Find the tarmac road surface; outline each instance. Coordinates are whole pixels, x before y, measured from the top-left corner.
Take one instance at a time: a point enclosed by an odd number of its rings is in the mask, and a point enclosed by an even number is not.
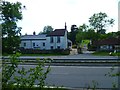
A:
[[[46,81],[47,85],[54,86],[52,85],[59,86],[70,87],[74,88],[89,87],[93,87],[93,84],[96,84],[96,87],[99,88],[112,88],[113,83],[119,84],[118,83],[119,80],[118,77],[113,77],[105,76],[105,74],[107,74],[110,70],[111,67],[107,67],[99,66],[101,67],[91,66],[93,67],[85,66],[51,66],[51,70],[47,77]],[[35,65],[19,65],[19,68],[25,67],[25,69],[27,69],[35,67]],[[118,71],[118,67],[115,67],[114,73]]]

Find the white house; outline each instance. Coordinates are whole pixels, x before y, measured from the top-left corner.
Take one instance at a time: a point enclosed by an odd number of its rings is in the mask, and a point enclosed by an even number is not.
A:
[[[65,29],[56,29],[52,32],[48,34],[35,35],[35,33],[32,35],[25,35],[21,36],[21,42],[20,47],[24,48],[25,49],[37,49],[44,50],[59,49],[65,49],[70,48],[72,47],[72,43],[71,41],[67,39],[67,34],[66,23],[65,25]]]

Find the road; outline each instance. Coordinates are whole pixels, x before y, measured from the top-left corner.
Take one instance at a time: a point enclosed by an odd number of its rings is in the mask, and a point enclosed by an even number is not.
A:
[[[51,66],[51,70],[46,80],[47,85],[51,85],[60,86],[69,87],[76,88],[85,87],[92,86],[93,83],[92,82],[94,81],[98,83],[97,87],[100,88],[112,88],[112,83],[114,82],[118,83],[118,77],[109,77],[104,75],[107,74],[111,67],[99,67],[91,66],[93,67],[83,66]],[[35,65],[19,65],[19,68],[23,67],[22,66],[26,68],[27,69],[35,67]],[[118,68],[119,67],[115,67],[114,73],[115,72],[117,72]]]
[[[48,85],[62,86],[69,87],[77,88],[84,87],[92,86],[92,82],[93,80],[98,83],[98,88],[112,88],[112,84],[113,82],[117,82],[118,84],[118,78],[116,77],[109,77],[105,76],[106,72],[107,74],[109,70],[110,71],[111,66],[51,66],[51,71],[48,75],[47,80],[46,78],[46,83],[48,83]],[[119,60],[117,56],[95,56],[91,54],[86,53],[86,54],[69,55],[63,56],[21,56],[20,58],[28,59],[28,58],[32,60],[32,59],[41,58],[45,58],[60,59],[64,59],[62,60],[67,59],[65,60],[74,59],[101,59],[99,60],[105,59],[107,60],[114,59],[112,60],[117,59]],[[23,66],[27,69],[28,69],[36,66],[34,65],[19,65],[19,69],[20,68]],[[118,68],[117,66],[115,69],[115,73],[118,69]]]

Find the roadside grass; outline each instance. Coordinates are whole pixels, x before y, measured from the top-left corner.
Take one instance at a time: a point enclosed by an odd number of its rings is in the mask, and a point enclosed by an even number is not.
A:
[[[69,90],[65,88],[41,88],[37,87],[29,88],[25,87],[23,88],[19,88],[12,86],[14,87],[7,87],[2,90]]]
[[[56,53],[53,53],[49,54],[21,54],[21,56],[63,56],[65,54]]]
[[[47,54],[21,54],[21,56],[64,56],[66,54],[56,53],[51,53]],[[3,56],[8,56],[13,54],[3,54]]]
[[[93,55],[104,56],[120,56],[120,52],[115,53],[113,52],[109,53],[111,52],[99,51],[95,51],[97,52],[92,53]]]

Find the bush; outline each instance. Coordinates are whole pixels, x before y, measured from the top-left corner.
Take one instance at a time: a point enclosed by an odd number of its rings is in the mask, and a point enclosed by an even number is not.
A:
[[[70,49],[66,49],[62,51],[62,54],[65,55],[69,55],[70,53]]]
[[[77,48],[77,45],[72,45],[72,48]]]
[[[78,54],[82,54],[82,50],[81,47],[79,47],[77,48]]]
[[[70,54],[70,50],[68,49],[63,50],[65,49],[56,49],[50,50],[46,50],[32,49],[22,49],[20,50],[22,54],[57,54],[55,55],[59,54],[64,55],[69,55]]]
[[[88,44],[88,51],[96,51],[97,49],[97,47],[92,45]]]
[[[47,77],[48,72],[49,74],[50,68],[50,63],[46,69],[44,69],[45,65],[45,62],[51,62],[51,60],[47,61],[46,59],[42,60],[37,60],[38,64],[35,68],[31,68],[28,70],[26,70],[23,66],[22,69],[17,68],[19,63],[18,64],[19,60],[18,59],[19,55],[18,53],[13,55],[12,55],[10,59],[10,63],[12,64],[6,64],[5,62],[1,65],[3,65],[2,78],[3,76],[2,81],[2,90],[10,90],[6,88],[14,88],[16,89],[10,89],[13,90],[19,90],[17,89],[16,88],[19,88],[19,89],[20,90],[20,88],[27,88],[25,87],[29,88],[33,88],[35,84],[36,81],[38,81],[37,85],[39,88],[43,88],[44,85],[45,87],[45,80]],[[13,73],[17,72],[18,74],[17,76]],[[12,75],[14,80],[11,80],[11,79]]]

